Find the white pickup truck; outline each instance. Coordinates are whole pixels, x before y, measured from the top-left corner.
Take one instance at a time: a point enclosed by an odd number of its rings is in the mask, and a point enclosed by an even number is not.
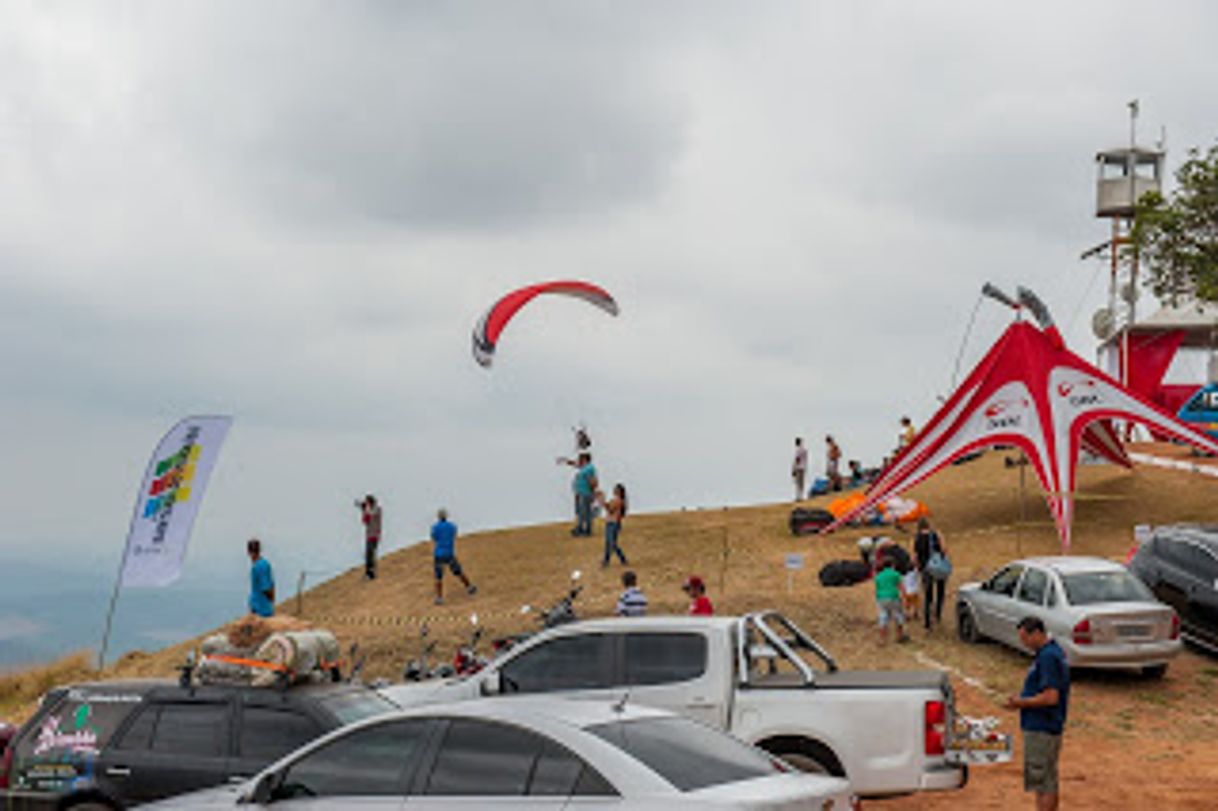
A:
[[[947,749],[955,713],[948,676],[938,671],[841,671],[830,655],[786,617],[772,612],[733,617],[666,616],[593,620],[563,625],[530,637],[470,677],[384,687],[381,692],[401,706],[475,698],[479,696],[548,693],[565,697],[609,697],[674,711],[716,727],[778,755],[800,768],[847,777],[859,795],[874,796],[960,788],[967,780],[967,766],[949,763]]]

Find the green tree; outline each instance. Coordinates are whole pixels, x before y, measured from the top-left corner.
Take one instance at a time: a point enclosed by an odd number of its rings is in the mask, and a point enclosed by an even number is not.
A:
[[[1196,149],[1190,150],[1188,159],[1176,173],[1178,187],[1168,199],[1155,192],[1146,193],[1137,203],[1131,243],[1147,272],[1146,280],[1157,296],[1175,303],[1182,297],[1191,297],[1200,302],[1218,302],[1218,145],[1203,155]]]

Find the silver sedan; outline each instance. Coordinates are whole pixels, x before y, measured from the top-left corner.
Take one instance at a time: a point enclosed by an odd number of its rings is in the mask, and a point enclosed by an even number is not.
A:
[[[627,697],[605,702],[515,698],[475,700],[382,715],[327,735],[279,761],[242,786],[224,787],[176,797],[142,808],[211,811],[257,807],[295,811],[357,808],[414,811],[498,808],[539,809],[581,807],[643,811],[675,811],[688,808],[844,811],[855,804],[845,779],[800,773],[764,752],[699,723],[663,711],[630,706]]]
[[[985,582],[962,585],[957,594],[958,635],[967,642],[977,642],[987,637],[1027,653],[1020,644],[1016,627],[1021,618],[1032,616],[1041,619],[1050,635],[1055,638],[1072,666],[1100,668],[1139,668],[1149,676],[1163,676],[1169,661],[1181,651],[1179,618],[1171,608],[1158,601],[1144,585],[1120,564],[1094,557],[1048,557],[1019,560],[1006,565]]]

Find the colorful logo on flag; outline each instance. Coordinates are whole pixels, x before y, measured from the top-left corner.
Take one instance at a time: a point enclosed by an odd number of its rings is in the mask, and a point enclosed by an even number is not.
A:
[[[143,518],[155,521],[164,514],[171,511],[174,504],[189,501],[191,494],[191,485],[195,475],[197,463],[201,452],[201,446],[193,442],[189,442],[176,453],[157,462],[155,469],[155,477],[150,484],[143,510]]]

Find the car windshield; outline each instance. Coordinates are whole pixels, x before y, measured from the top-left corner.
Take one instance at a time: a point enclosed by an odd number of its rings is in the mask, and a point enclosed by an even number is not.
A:
[[[398,710],[397,706],[380,694],[371,690],[360,690],[340,694],[325,699],[321,702],[322,706],[340,722],[345,725],[371,717]]]
[[[1125,571],[1113,571],[1109,572],[1093,572],[1065,575],[1061,577],[1070,605],[1087,605],[1100,603],[1154,601],[1153,597],[1147,588],[1137,579]]]
[[[620,749],[641,762],[681,791],[687,792],[727,783],[772,775],[783,770],[780,764],[753,747],[688,719],[666,717],[617,722],[588,727],[588,731]]]

